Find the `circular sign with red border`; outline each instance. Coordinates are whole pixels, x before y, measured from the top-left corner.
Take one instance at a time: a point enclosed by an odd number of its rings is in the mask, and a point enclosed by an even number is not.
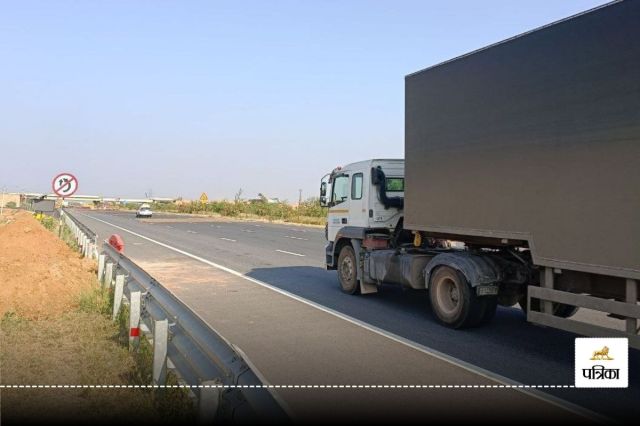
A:
[[[76,178],[73,174],[69,173],[60,173],[54,178],[52,182],[52,186],[53,192],[57,195],[61,197],[67,197],[73,195],[77,191],[78,187],[78,182]]]

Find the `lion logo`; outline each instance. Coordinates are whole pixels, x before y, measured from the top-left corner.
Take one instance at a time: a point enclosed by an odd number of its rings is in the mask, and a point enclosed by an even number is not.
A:
[[[601,350],[593,352],[593,357],[592,355],[591,360],[613,360],[613,359],[609,354],[609,348],[605,345]]]

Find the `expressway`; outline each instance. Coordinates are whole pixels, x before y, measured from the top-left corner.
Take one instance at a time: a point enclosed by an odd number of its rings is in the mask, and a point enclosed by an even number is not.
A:
[[[192,308],[206,310],[206,297],[216,297],[197,282],[205,275],[213,272],[198,267],[196,257],[291,294],[302,300],[327,309],[388,334],[393,339],[424,348],[477,370],[482,374],[526,385],[572,385],[574,381],[574,339],[576,335],[553,329],[539,327],[526,323],[523,313],[517,308],[500,308],[493,322],[483,327],[464,330],[452,330],[438,325],[430,313],[426,293],[401,289],[394,286],[384,286],[379,293],[365,296],[347,296],[340,291],[335,272],[325,270],[323,263],[325,238],[323,229],[284,224],[157,214],[151,219],[136,219],[134,212],[110,212],[75,210],[76,217],[104,239],[115,232],[125,239],[125,252],[154,275],[154,259],[163,259],[164,270],[155,262],[156,270],[171,278],[171,269],[181,263],[188,264],[193,277],[171,289],[193,303]],[[637,417],[640,412],[640,378],[630,374],[629,389],[600,390],[567,388],[540,388],[535,391],[611,418]],[[640,368],[640,352],[630,349],[629,366],[631,373]],[[404,359],[385,359],[388,364],[401,364]],[[370,382],[376,382],[376,375],[372,371]],[[170,287],[165,277],[162,282]],[[225,291],[234,291],[231,285]],[[191,254],[190,258],[179,253]]]

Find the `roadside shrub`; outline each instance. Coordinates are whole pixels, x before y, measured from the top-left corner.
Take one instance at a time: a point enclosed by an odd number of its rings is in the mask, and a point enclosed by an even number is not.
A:
[[[55,230],[57,226],[56,220],[53,217],[40,214],[37,218],[42,224],[45,228],[51,231]]]
[[[326,220],[327,208],[320,206],[318,197],[311,197],[304,201],[298,206],[293,206],[285,202],[276,203],[258,202],[249,202],[238,200],[231,201],[227,200],[219,200],[206,203],[195,201],[180,204],[168,203],[152,203],[152,210],[159,212],[168,212],[188,214],[216,214],[229,217],[240,217],[255,216],[272,220],[279,220],[297,223],[323,225]],[[123,208],[132,209],[137,209],[137,205],[127,205]]]

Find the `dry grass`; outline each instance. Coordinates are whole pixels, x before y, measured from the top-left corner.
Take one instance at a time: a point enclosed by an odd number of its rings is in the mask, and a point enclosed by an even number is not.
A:
[[[39,234],[38,254],[48,256],[56,262],[66,281],[82,279],[88,285],[75,287],[64,310],[51,311],[46,315],[26,315],[13,300],[15,294],[8,291],[7,310],[0,320],[0,385],[146,385],[151,383],[151,349],[145,340],[137,353],[130,353],[127,347],[127,316],[125,310],[116,323],[110,321],[113,291],[100,288],[94,275],[95,265],[88,265],[67,247],[41,243],[52,235]],[[123,423],[192,423],[194,419],[191,401],[184,389],[176,389],[162,392],[146,388],[130,389],[86,388],[68,389],[48,388],[44,389],[0,389],[2,421],[10,423]],[[22,279],[22,288],[32,292],[31,298],[41,298],[45,304],[61,292],[54,286],[57,276],[41,277],[36,288],[29,275],[18,276],[18,266],[29,268],[35,267],[30,245],[11,244],[13,257],[5,259],[6,271]],[[51,296],[42,290],[51,290],[57,289]],[[175,376],[170,376],[171,383],[176,383]],[[43,275],[51,268],[44,268]]]
[[[0,369],[2,384],[81,384],[85,385],[102,384],[124,384],[137,368],[126,348],[120,346],[115,338],[113,325],[98,313],[72,312],[58,318],[41,321],[24,320],[14,315],[7,315],[2,319],[0,340],[2,349]],[[129,411],[144,418],[155,417],[152,396],[145,390],[87,389],[14,389],[2,391],[2,417],[6,420],[33,420],[61,421],[69,418],[88,421],[113,417]]]

